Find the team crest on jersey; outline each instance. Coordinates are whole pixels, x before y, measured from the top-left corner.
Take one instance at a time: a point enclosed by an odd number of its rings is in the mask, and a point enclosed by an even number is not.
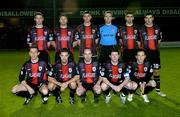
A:
[[[105,72],[104,74],[104,71],[100,71],[101,76],[104,76]]]
[[[47,35],[47,31],[44,31],[44,35]]]
[[[95,33],[95,29],[92,29],[92,33]]]
[[[96,67],[93,67],[92,70],[94,73],[96,71]]]
[[[158,34],[158,30],[155,30],[155,34]]]
[[[144,67],[144,71],[147,72],[147,67]]]
[[[42,71],[42,66],[39,66],[39,71]]]
[[[68,35],[71,35],[71,31],[68,31]]]
[[[61,33],[57,33],[57,36],[61,35],[59,34]]]
[[[72,68],[69,68],[69,72],[72,73]]]
[[[134,30],[134,34],[137,34],[137,30]]]
[[[118,71],[120,73],[122,73],[122,68],[119,68]]]

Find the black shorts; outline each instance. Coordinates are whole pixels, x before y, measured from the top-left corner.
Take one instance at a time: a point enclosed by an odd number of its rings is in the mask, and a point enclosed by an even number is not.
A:
[[[82,86],[87,90],[85,91],[92,90],[93,90],[94,84],[92,82],[91,84],[87,83],[82,83]]]
[[[30,83],[26,83],[35,91],[35,95],[37,95],[37,93],[39,90],[39,88],[43,85],[34,84]]]
[[[99,63],[102,64],[106,63],[110,58],[109,57],[110,54],[113,49],[117,49],[118,51],[118,47],[115,45],[110,46],[106,46],[100,45],[100,52],[99,59]]]
[[[43,51],[38,51],[40,52],[39,57],[41,60],[45,61],[47,65],[51,63],[50,62],[49,52],[45,50]]]
[[[112,83],[111,81],[111,83],[116,86],[120,85],[124,80],[121,80],[115,83]],[[108,88],[114,92],[112,93],[116,93],[114,94],[118,93],[110,87]],[[123,88],[127,88],[123,86],[122,90]]]
[[[123,50],[122,57],[124,62],[125,62],[127,65],[130,61],[131,63],[135,61],[135,56],[137,52],[138,51],[134,49],[130,50],[127,49]]]
[[[159,50],[147,50],[145,51],[146,55],[147,61],[149,61],[151,64],[154,70],[155,69],[160,69],[161,65],[160,67],[160,54]]]
[[[150,80],[145,79],[147,80],[142,79],[138,79],[135,78],[131,79],[132,81],[136,82],[139,87],[139,83],[142,82],[140,83],[146,82],[147,83],[151,80],[149,79]]]

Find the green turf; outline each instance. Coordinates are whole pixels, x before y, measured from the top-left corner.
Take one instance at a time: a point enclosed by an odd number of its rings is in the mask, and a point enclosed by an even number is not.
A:
[[[128,102],[126,105],[122,105],[117,95],[112,95],[112,102],[109,104],[105,104],[104,101],[103,95],[100,96],[100,101],[98,104],[94,104],[93,101],[92,93],[88,92],[88,96],[86,104],[81,104],[80,99],[76,96],[76,105],[70,105],[68,101],[69,97],[69,93],[67,89],[62,95],[63,100],[63,104],[59,105],[55,104],[55,99],[53,96],[49,97],[49,102],[45,105],[41,104],[41,99],[39,95],[35,97],[29,105],[23,106],[24,99],[11,94],[11,89],[14,85],[18,83],[18,77],[20,68],[23,63],[27,60],[28,56],[27,52],[23,51],[0,51],[0,117],[86,117],[145,117],[180,117],[180,74],[179,70],[180,64],[180,48],[175,48],[171,49],[161,49],[161,61],[162,65],[161,74],[161,86],[163,91],[167,94],[166,98],[159,97],[153,92],[149,94],[149,99],[150,97],[151,103],[146,105],[139,96],[135,96],[133,102],[131,103]],[[53,57],[52,53],[54,52],[51,52],[52,58]]]

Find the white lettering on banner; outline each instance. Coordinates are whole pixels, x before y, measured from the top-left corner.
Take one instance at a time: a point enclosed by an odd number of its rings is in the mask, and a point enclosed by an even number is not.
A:
[[[92,14],[90,15],[101,15],[100,10],[94,10],[92,11],[88,11]],[[83,15],[85,11],[80,11],[80,15]]]
[[[161,11],[159,9],[155,10],[151,10],[145,9],[147,10],[136,10],[135,14],[140,15],[141,15],[145,14],[150,13],[158,15],[162,14],[161,13]]]
[[[162,12],[163,15],[167,14],[172,15],[180,15],[180,9],[171,10],[173,9],[167,10],[163,9]]]
[[[35,11],[0,11],[0,16],[30,16],[30,17],[34,16]]]

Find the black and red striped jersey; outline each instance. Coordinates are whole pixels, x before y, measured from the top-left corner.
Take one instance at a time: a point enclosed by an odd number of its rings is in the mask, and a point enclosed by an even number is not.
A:
[[[74,40],[74,31],[71,27],[63,28],[58,28],[60,27],[56,28],[55,27],[54,34],[56,45],[56,51],[59,51],[63,49],[61,48],[68,48],[73,54],[73,48],[72,44]]]
[[[162,40],[162,32],[160,32],[160,28],[156,25],[155,25],[151,27],[146,27],[144,24],[141,28],[140,34],[141,38],[142,46],[143,44],[144,49],[157,50],[158,48],[158,41],[161,40]]]
[[[122,41],[121,45],[123,48],[124,49],[138,49],[138,46],[137,41],[140,41],[139,32],[139,26],[135,24],[132,26],[128,26],[124,25],[119,29],[120,39],[122,39]]]
[[[31,83],[37,85],[41,84],[42,83],[47,81],[47,73],[49,73],[46,67],[46,63],[45,62],[40,60],[36,63],[32,63],[31,60],[27,60],[29,61],[25,62],[21,69],[19,76],[19,80],[20,82],[24,80],[25,80],[29,83]]]
[[[98,39],[97,34],[98,30],[97,32],[97,26],[93,25],[88,26],[84,26],[84,24],[82,24],[78,26],[75,32],[75,38],[76,42],[78,40],[80,40],[81,44],[80,43],[79,53],[81,57],[85,48],[89,48],[92,49],[93,56],[96,56],[97,55],[96,44],[96,39]]]
[[[126,68],[124,63],[119,61],[117,65],[113,65],[110,61],[106,63],[105,68],[102,68],[101,71],[101,76],[106,78],[112,83],[118,83],[118,82],[123,80],[125,79],[129,79],[129,72]]]
[[[27,41],[28,45],[30,43],[32,43],[32,45],[35,45],[39,48],[37,49],[41,51],[44,50],[48,50],[48,46],[47,44],[48,42],[53,40],[53,34],[51,33],[50,32],[48,28],[44,26],[43,28],[37,28],[34,26],[33,26],[30,31],[27,37]]]
[[[99,66],[97,61],[93,61],[89,64],[87,64],[83,61],[80,61],[78,67],[80,78],[80,82],[84,83],[95,84],[96,84],[97,80],[98,81],[100,74]]]
[[[64,82],[69,80],[74,77],[74,76],[79,74],[78,69],[74,62],[70,62],[66,65],[63,65],[59,62],[58,62],[54,65],[53,66],[53,77],[59,82]]]
[[[138,80],[145,81],[146,82],[150,80],[152,75],[153,71],[151,64],[149,62],[145,62],[142,64],[138,64],[137,62],[133,62],[132,67],[131,65],[130,76],[132,80]]]

